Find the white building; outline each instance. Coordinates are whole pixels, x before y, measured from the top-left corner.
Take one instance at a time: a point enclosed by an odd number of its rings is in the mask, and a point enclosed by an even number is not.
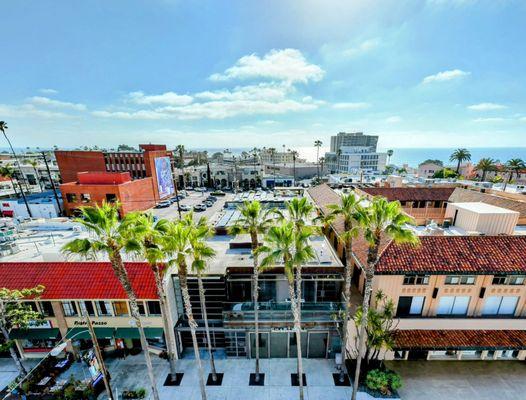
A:
[[[32,218],[57,218],[60,214],[60,208],[56,201],[54,194],[51,190],[47,192],[39,193],[28,195],[26,197]],[[13,217],[22,220],[30,217],[25,203],[22,198],[9,198],[0,200],[0,211],[4,217]]]

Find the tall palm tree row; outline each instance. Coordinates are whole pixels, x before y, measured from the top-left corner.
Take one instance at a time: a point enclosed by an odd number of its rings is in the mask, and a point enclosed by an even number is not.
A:
[[[514,174],[519,178],[520,176],[520,172],[525,169],[526,169],[526,164],[522,159],[518,158],[513,158],[515,159],[510,159],[506,164],[506,168],[509,172],[509,176],[507,182],[506,180],[506,184],[511,182]]]
[[[267,233],[273,222],[275,210],[268,208],[263,208],[259,201],[245,202],[238,208],[240,215],[235,224],[230,228],[229,233],[235,235],[241,233],[249,234],[251,239],[251,250],[253,258],[252,291],[252,296],[254,307],[255,345],[255,381],[259,383],[260,377],[260,370],[259,359],[260,355],[259,338],[259,307],[258,303],[259,289],[259,250],[260,246],[259,235]]]
[[[476,166],[476,170],[482,171],[481,181],[485,181],[487,173],[487,172],[496,170],[496,165],[495,167],[496,162],[494,159],[490,158],[483,158],[478,161],[478,162]]]
[[[141,345],[145,358],[153,399],[159,400],[151,359],[146,338],[141,320],[135,292],[132,286],[126,269],[124,265],[121,252],[136,252],[140,250],[141,246],[131,226],[129,217],[124,217],[123,221],[119,222],[120,203],[104,203],[100,206],[81,208],[81,217],[75,220],[85,227],[91,234],[89,238],[75,239],[63,246],[62,251],[68,254],[76,254],[86,258],[95,258],[102,253],[108,257],[115,275],[121,284],[128,298],[130,305],[130,313],[139,332]]]
[[[301,299],[297,297],[297,293],[295,290],[295,285],[301,285],[301,279],[297,282],[297,271],[300,266],[315,258],[315,254],[314,250],[307,240],[314,234],[314,229],[309,226],[302,226],[298,229],[292,221],[282,221],[279,225],[271,227],[266,236],[265,245],[260,247],[259,252],[266,254],[261,263],[261,269],[272,268],[278,265],[283,265],[285,275],[287,279],[291,306],[294,322],[294,328],[296,340],[298,367],[298,373],[299,395],[300,400],[304,400],[301,334],[301,311],[299,306]]]
[[[162,275],[166,275],[166,267],[164,263],[165,257],[161,247],[163,238],[167,231],[168,221],[164,219],[154,220],[153,215],[139,212],[128,214],[125,222],[130,225],[128,227],[135,237],[139,245],[136,252],[137,255],[148,262],[153,273],[160,305],[167,348],[167,353],[170,369],[169,379],[173,382],[176,378],[176,340],[171,319],[171,314],[168,307],[168,301]]]
[[[194,253],[193,242],[198,233],[196,227],[190,219],[192,218],[191,214],[187,214],[181,221],[170,221],[167,225],[166,234],[163,236],[161,248],[168,260],[168,264],[176,266],[177,268],[186,317],[187,317],[192,339],[195,357],[198,368],[201,396],[203,400],[207,399],[203,371],[197,339],[196,332],[198,325],[194,318],[188,286],[188,262]]]
[[[371,298],[373,279],[377,263],[378,264],[380,244],[383,239],[389,239],[396,243],[407,243],[418,244],[418,238],[412,229],[406,227],[414,222],[408,215],[404,213],[399,202],[390,202],[386,199],[382,197],[375,197],[367,208],[362,209],[358,217],[363,233],[364,237],[368,244],[367,261],[365,268],[365,281],[362,308],[362,318],[359,325],[358,342],[358,352],[352,396],[352,400],[356,400],[357,393],[359,382],[361,365],[365,350],[367,317],[369,310],[369,305]]]
[[[345,377],[345,362],[347,355],[347,343],[349,324],[351,317],[351,285],[353,269],[353,239],[358,236],[359,230],[360,216],[363,211],[360,205],[361,199],[353,193],[341,196],[340,204],[329,205],[330,212],[325,219],[324,223],[329,224],[333,222],[335,218],[339,217],[343,218],[344,224],[344,232],[338,236],[338,240],[345,250],[345,271],[344,286],[345,308],[341,349],[342,355],[343,367],[340,374],[340,380],[343,381]]]
[[[316,147],[317,157],[317,171],[318,179],[320,179],[320,173],[319,156],[319,152],[322,145],[323,144],[321,140],[315,140],[314,145]]]
[[[460,169],[461,163],[465,161],[470,161],[471,159],[471,154],[469,150],[465,148],[458,148],[451,154],[450,158],[450,162],[457,161],[456,173],[458,174]]]

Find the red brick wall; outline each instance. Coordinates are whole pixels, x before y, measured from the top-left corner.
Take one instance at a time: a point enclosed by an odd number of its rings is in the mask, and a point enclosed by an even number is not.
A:
[[[74,182],[77,180],[77,173],[82,172],[91,171],[89,172],[99,171],[103,172],[106,171],[104,156],[101,151],[55,151],[55,155],[59,169],[61,177],[63,183]]]

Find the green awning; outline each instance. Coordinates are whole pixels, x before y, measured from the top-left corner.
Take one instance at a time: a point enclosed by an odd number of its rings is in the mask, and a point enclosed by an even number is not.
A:
[[[115,338],[128,339],[140,339],[138,328],[117,328],[115,334]],[[144,328],[146,337],[152,339],[157,338],[161,338],[163,335],[163,328],[148,328]]]
[[[10,331],[9,336],[10,339],[39,339],[43,340],[50,339],[56,339],[59,334],[59,328],[39,328],[23,329],[19,329],[15,328]]]
[[[73,328],[69,329],[66,335],[66,338],[73,338],[73,340],[78,339],[91,339],[91,337],[87,327],[83,327],[81,328]],[[114,337],[114,328],[94,328],[95,334],[98,339],[110,339]]]

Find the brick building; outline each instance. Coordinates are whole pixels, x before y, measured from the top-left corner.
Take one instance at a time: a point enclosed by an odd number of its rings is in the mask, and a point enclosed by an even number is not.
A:
[[[172,195],[175,186],[174,159],[172,151],[167,150],[166,145],[142,144],[136,152],[75,151],[55,151],[55,155],[63,183],[60,187],[63,199],[66,215],[74,215],[80,206],[99,204],[103,201],[119,201],[122,205],[122,214],[137,210],[144,210],[152,207],[159,201]],[[168,167],[163,170],[158,169],[164,160]],[[164,171],[167,176],[158,176],[159,171]]]

